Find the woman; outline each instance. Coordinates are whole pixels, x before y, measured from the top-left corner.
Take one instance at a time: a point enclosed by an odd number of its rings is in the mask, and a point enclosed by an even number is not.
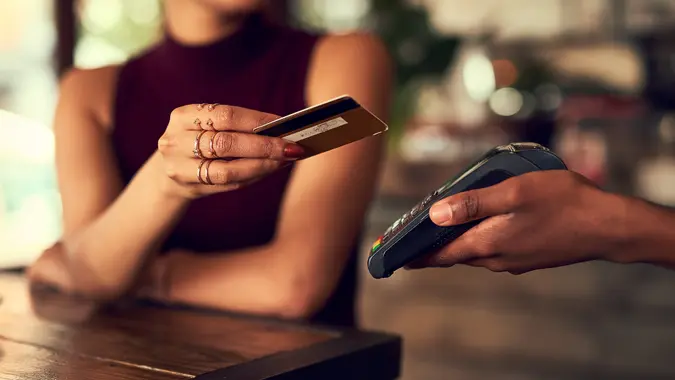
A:
[[[143,292],[161,301],[292,318],[309,318],[324,323],[353,324],[355,281],[355,250],[366,210],[374,192],[383,144],[381,138],[371,138],[301,161],[302,149],[296,145],[247,133],[264,122],[347,93],[383,119],[388,112],[391,69],[384,46],[372,36],[361,34],[319,37],[271,24],[261,15],[267,2],[250,0],[165,0],[166,40],[123,65],[69,73],[63,80],[55,121],[57,164],[64,214],[64,234],[60,242],[42,255],[28,272],[32,280],[105,301],[116,299],[144,284],[150,287]],[[200,149],[194,153],[194,140],[200,141]],[[205,163],[194,155],[207,157]]]

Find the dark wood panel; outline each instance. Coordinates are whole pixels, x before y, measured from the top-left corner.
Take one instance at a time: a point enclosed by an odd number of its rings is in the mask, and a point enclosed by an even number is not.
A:
[[[127,380],[135,379],[158,380],[170,380],[194,378],[188,375],[155,371],[134,366],[72,354],[66,354],[39,347],[27,345],[0,339],[0,379],[5,380]]]

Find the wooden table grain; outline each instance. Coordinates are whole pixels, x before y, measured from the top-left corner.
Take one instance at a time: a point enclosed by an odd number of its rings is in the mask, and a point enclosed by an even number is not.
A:
[[[121,303],[101,309],[91,302],[44,289],[31,289],[22,274],[0,272],[0,380],[32,380],[183,379],[213,380],[220,379],[394,379],[400,375],[401,338],[387,334],[318,327],[269,319],[202,310],[144,305],[134,302]]]

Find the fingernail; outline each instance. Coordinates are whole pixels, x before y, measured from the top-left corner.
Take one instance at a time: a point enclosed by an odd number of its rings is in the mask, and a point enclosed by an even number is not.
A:
[[[300,158],[304,156],[305,154],[305,150],[300,146],[296,144],[289,144],[284,147],[283,153],[284,157],[289,158]]]
[[[452,216],[452,210],[450,205],[445,203],[441,204],[437,204],[432,206],[430,210],[430,217],[435,224],[440,225],[445,225],[450,223]]]

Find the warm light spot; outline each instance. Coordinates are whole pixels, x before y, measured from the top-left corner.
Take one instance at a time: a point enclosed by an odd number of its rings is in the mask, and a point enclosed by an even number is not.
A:
[[[494,72],[495,79],[497,87],[505,87],[512,86],[516,81],[518,77],[518,71],[514,64],[509,60],[503,59],[493,60],[492,64]]]

